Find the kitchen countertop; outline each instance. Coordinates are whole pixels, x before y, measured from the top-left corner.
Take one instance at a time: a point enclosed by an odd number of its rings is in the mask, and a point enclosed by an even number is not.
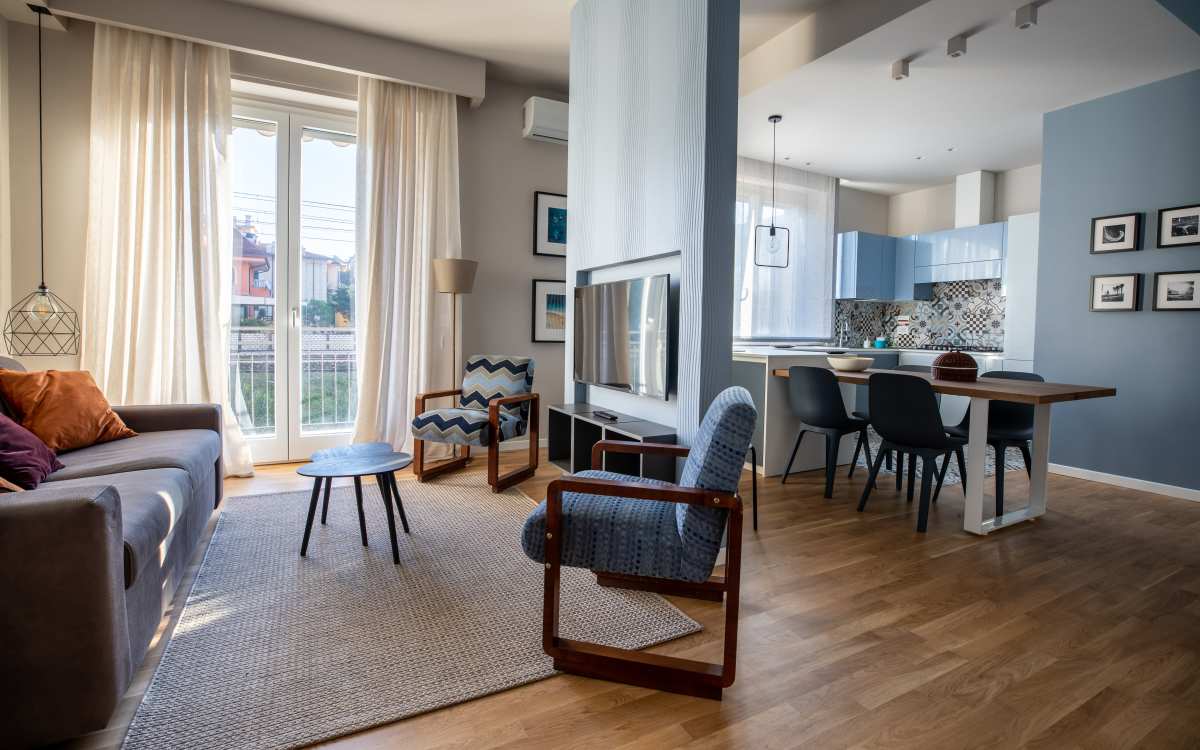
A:
[[[780,358],[810,355],[821,355],[833,351],[865,355],[914,353],[919,354],[943,354],[945,350],[913,348],[878,348],[840,347],[829,345],[807,345],[791,348],[779,348],[768,345],[735,345],[733,349],[734,358],[751,361],[764,361],[769,358]],[[964,349],[966,353],[976,358],[991,357],[1004,358],[1004,352],[980,352]]]

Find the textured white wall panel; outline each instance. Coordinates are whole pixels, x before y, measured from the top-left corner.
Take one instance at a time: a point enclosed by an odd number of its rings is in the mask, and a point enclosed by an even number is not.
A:
[[[733,210],[736,164],[737,56],[739,2],[735,0],[578,0],[572,12],[570,122],[568,161],[568,285],[573,285],[591,269],[677,251],[681,255],[677,384],[675,426],[687,442],[712,397],[729,383],[731,367]],[[571,394],[573,310],[568,305],[567,394]],[[589,389],[588,401],[617,408],[602,389]]]

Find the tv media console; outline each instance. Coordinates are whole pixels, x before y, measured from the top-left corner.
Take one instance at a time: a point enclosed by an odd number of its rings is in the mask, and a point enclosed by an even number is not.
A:
[[[550,462],[569,473],[591,469],[591,448],[602,439],[655,443],[675,444],[678,438],[673,428],[584,403],[549,405],[548,410],[548,457]],[[617,473],[676,482],[676,460],[671,456],[607,453],[604,458],[604,469]]]

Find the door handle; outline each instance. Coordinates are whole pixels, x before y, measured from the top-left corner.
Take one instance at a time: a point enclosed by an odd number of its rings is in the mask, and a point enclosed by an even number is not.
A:
[[[291,326],[294,328],[300,328],[300,312],[299,307],[291,307]]]

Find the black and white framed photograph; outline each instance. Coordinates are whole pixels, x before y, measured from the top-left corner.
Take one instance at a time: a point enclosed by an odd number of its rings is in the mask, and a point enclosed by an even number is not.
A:
[[[1194,311],[1200,310],[1200,270],[1188,271],[1155,273],[1154,283],[1153,310],[1158,311],[1169,311],[1173,310]]]
[[[1200,245],[1200,204],[1163,209],[1158,212],[1158,248],[1169,248]]]
[[[535,191],[533,253],[539,255],[565,257],[567,252],[567,195],[539,191]]]
[[[531,338],[532,342],[561,343],[565,342],[566,315],[566,281],[554,280],[534,279],[532,283],[532,327]]]
[[[1140,246],[1141,213],[1132,213],[1112,216],[1092,218],[1091,254],[1097,254],[1138,250]]]
[[[1141,308],[1141,273],[1108,275],[1091,276],[1091,294],[1090,311],[1135,311]]]

